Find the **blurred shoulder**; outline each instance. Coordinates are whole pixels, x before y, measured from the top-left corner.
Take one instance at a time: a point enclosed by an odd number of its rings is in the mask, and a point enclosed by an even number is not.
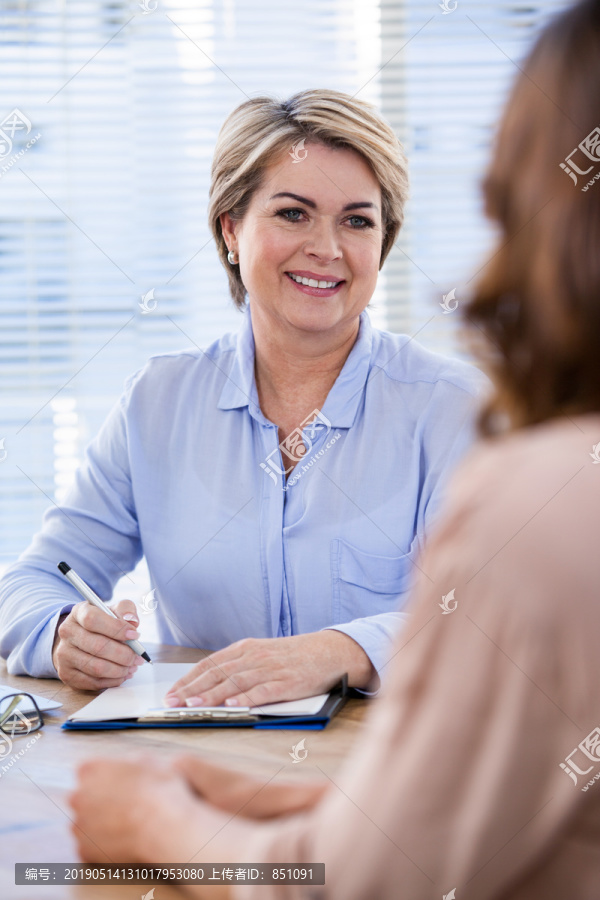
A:
[[[528,535],[537,542],[543,552],[567,539],[568,534],[580,533],[583,528],[595,533],[600,523],[600,505],[597,501],[600,466],[594,463],[594,454],[600,459],[600,414],[592,413],[571,418],[560,417],[495,438],[479,438],[462,459],[449,482],[445,501],[446,519],[453,531],[457,532],[463,520],[471,533],[474,526],[482,526],[477,539],[497,547],[531,523],[521,540],[526,541]]]

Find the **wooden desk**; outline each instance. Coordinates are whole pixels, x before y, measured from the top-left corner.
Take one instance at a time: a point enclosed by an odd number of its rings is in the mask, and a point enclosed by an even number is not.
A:
[[[73,690],[56,680],[9,676],[4,661],[0,660],[0,683],[57,700],[63,704],[62,708],[44,714],[45,723],[35,743],[3,773],[2,768],[31,738],[14,739],[11,757],[0,759],[0,900],[138,900],[146,890],[141,886],[118,887],[45,885],[15,886],[14,881],[14,863],[78,862],[74,841],[69,831],[71,811],[66,797],[74,785],[76,768],[83,759],[99,755],[114,757],[142,752],[161,755],[163,759],[181,752],[197,752],[216,762],[270,778],[281,769],[275,780],[323,777],[317,765],[326,773],[333,775],[359,734],[367,702],[352,699],[322,732],[282,730],[262,731],[247,728],[207,729],[134,729],[126,731],[85,732],[66,732],[59,728],[67,716],[90,701],[95,694]],[[185,662],[200,660],[200,652],[192,648],[148,645],[149,654],[158,662]],[[307,760],[293,765],[288,752],[304,736]],[[181,899],[181,891],[161,885],[155,890],[161,900]]]

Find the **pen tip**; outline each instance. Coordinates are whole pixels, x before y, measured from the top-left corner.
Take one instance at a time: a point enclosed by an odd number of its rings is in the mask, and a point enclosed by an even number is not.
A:
[[[148,662],[151,663],[151,660],[147,652],[145,652],[141,654],[143,659],[144,659]]]
[[[66,562],[62,561],[58,564],[58,568],[61,572],[61,573],[66,575],[70,570],[71,567],[66,563]]]

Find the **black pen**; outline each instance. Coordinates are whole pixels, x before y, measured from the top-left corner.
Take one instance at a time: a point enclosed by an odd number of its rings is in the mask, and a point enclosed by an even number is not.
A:
[[[59,570],[84,598],[84,599],[114,618],[119,618],[96,594],[67,563],[63,561],[58,564]],[[138,655],[150,663],[151,659],[143,646],[138,640],[128,640],[124,642]]]

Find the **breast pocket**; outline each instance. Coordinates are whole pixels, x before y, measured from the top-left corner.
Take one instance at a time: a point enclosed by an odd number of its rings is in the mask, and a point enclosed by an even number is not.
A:
[[[414,576],[415,560],[418,555],[418,545],[416,537],[408,553],[393,557],[381,556],[365,552],[343,540],[339,539],[331,541],[331,561],[333,588],[333,606],[334,624],[340,624],[354,619],[385,612],[398,611],[404,604],[399,596],[408,589]]]

